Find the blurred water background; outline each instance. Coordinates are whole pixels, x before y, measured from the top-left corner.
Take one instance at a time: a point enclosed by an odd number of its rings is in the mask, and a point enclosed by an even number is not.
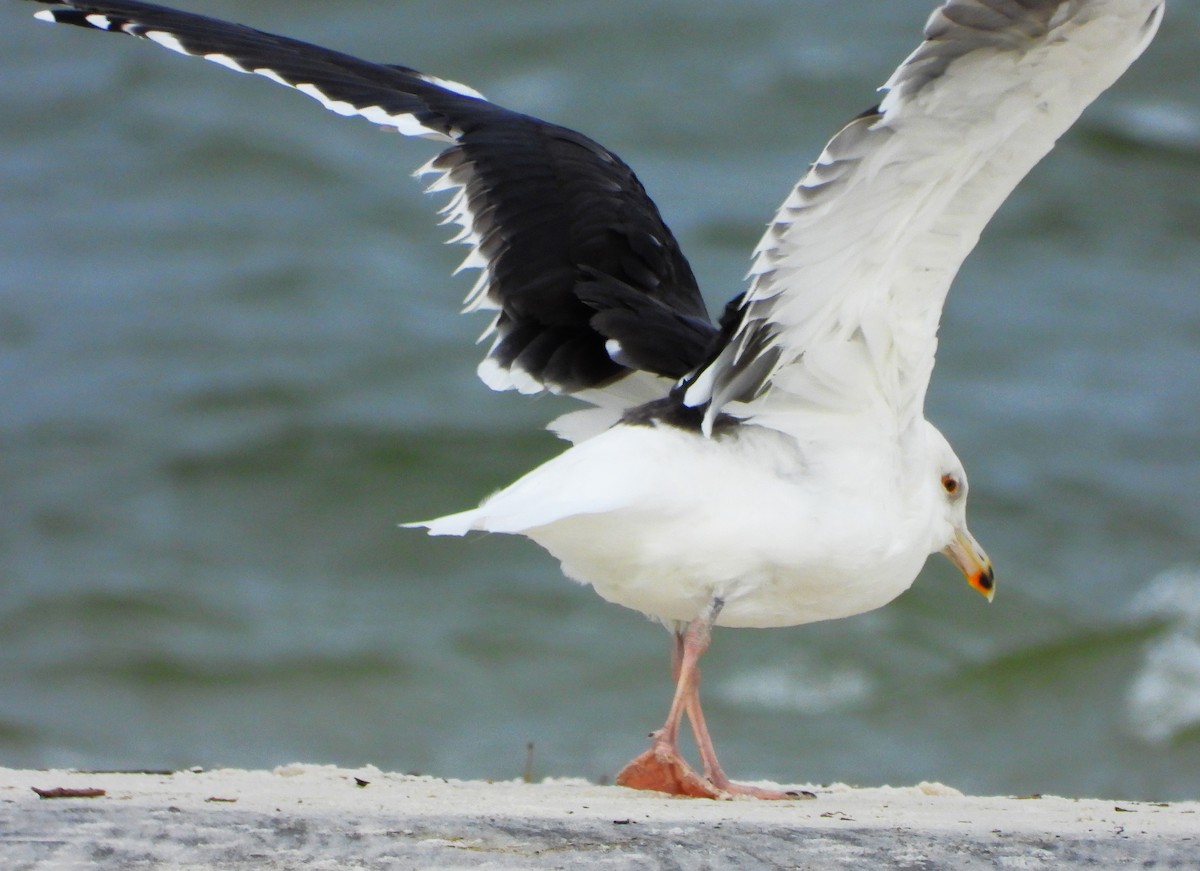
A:
[[[612,776],[660,721],[670,696],[666,633],[568,581],[535,545],[506,539],[431,540],[395,524],[465,507],[561,448],[540,426],[571,404],[489,393],[473,376],[482,321],[455,315],[472,277],[448,275],[465,250],[445,247],[432,202],[408,176],[436,148],[333,116],[294,92],[128,40],[33,22],[30,4],[0,4],[0,765],[104,767],[265,766],[299,760],[477,778],[520,777],[532,741],[535,775]],[[855,619],[788,630],[719,632],[705,667],[706,708],[728,771],[745,778],[904,784],[930,778],[981,793],[1067,793],[1154,799],[1200,798],[1200,346],[1200,7],[1175,1],[1157,42],[1004,206],[952,292],[928,408],[972,473],[972,527],[997,564],[999,595],[989,608],[940,557],[896,604]],[[840,123],[873,102],[873,90],[916,43],[930,0],[657,0],[653,2],[186,0],[188,8],[471,83],[499,102],[586,131],[635,166],[692,260],[714,310],[740,288],[750,249],[784,193]]]

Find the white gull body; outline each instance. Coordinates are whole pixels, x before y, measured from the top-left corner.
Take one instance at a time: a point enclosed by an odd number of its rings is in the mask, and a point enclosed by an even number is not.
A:
[[[659,619],[674,631],[675,696],[651,747],[618,774],[618,784],[696,796],[795,797],[729,781],[717,760],[699,702],[699,662],[714,626],[775,627],[845,617],[883,606],[910,586],[930,554],[943,552],[989,599],[993,591],[992,564],[966,528],[966,472],[944,437],[923,415],[942,307],[951,281],[995,210],[1084,110],[1148,45],[1163,18],[1164,0],[947,0],[931,14],[921,43],[884,85],[882,101],[838,131],[780,208],[755,251],[748,289],[731,301],[717,325],[710,320],[689,265],[639,180],[616,155],[579,133],[492,104],[471,88],[401,66],[373,62],[222,21],[143,3],[39,0],[42,20],[130,35],[295,89],[333,111],[449,146],[417,172],[435,176],[429,189],[453,194],[442,213],[471,251],[461,267],[481,270],[465,309],[495,311],[480,377],[493,389],[571,394],[595,407],[563,416],[551,426],[575,445],[470,510],[418,524],[438,536],[476,531],[528,536],[558,559],[565,573],[612,601]],[[682,759],[676,739],[682,718],[690,720],[704,768],[699,774]]]
[[[604,598],[669,623],[692,621],[716,598],[724,601],[715,625],[738,627],[777,627],[848,616],[883,606],[909,587],[930,554],[945,548],[953,538],[954,521],[946,516],[939,475],[927,473],[931,455],[948,465],[957,464],[946,442],[930,425],[917,425],[902,443],[850,442],[806,442],[766,426],[741,425],[710,437],[671,426],[619,424],[545,463],[473,510],[427,522],[432,534],[462,534],[472,529],[528,536],[560,560],[565,574],[592,587]]]

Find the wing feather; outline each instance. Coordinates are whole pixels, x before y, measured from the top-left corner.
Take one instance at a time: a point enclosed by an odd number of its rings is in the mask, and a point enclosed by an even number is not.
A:
[[[889,425],[903,427],[920,416],[935,354],[938,323],[949,285],[995,210],[1089,104],[1118,78],[1149,43],[1162,17],[1163,0],[950,0],[934,12],[926,27],[925,40],[889,78],[881,104],[848,123],[832,140],[780,208],[757,247],[738,326],[725,347],[689,383],[684,402],[706,409],[706,426],[722,412],[787,427],[791,415],[831,411],[872,415]]]
[[[39,19],[141,37],[178,53],[199,57],[234,71],[255,74],[303,93],[338,115],[357,116],[404,134],[436,139],[451,146],[416,172],[434,176],[427,190],[451,194],[441,213],[443,223],[459,227],[453,240],[472,248],[457,270],[481,270],[466,299],[464,311],[491,310],[497,313],[483,337],[493,341],[478,374],[490,387],[532,393],[549,389],[621,408],[629,395],[663,395],[676,380],[703,361],[717,329],[709,320],[689,264],[637,177],[617,156],[580,133],[492,104],[471,88],[403,66],[373,63],[332,50],[228,22],[145,3],[38,0],[54,7],[36,12]],[[624,315],[632,309],[652,310],[658,315],[651,326]],[[616,381],[645,381],[635,389],[615,389]],[[608,350],[621,347],[619,362]]]

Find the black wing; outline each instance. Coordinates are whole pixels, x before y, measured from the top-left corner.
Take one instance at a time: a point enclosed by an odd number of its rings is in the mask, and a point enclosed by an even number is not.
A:
[[[461,268],[480,268],[482,274],[467,299],[466,310],[490,309],[498,312],[488,333],[495,341],[478,371],[492,388],[569,393],[606,386],[639,369],[676,380],[700,364],[715,333],[688,262],[636,176],[618,157],[582,134],[497,106],[469,88],[400,66],[376,63],[224,21],[138,2],[47,2],[52,7],[37,14],[43,20],[138,36],[183,54],[198,56],[240,72],[254,73],[303,92],[338,114],[361,117],[408,135],[429,137],[455,143],[417,172],[439,174],[429,189],[456,191],[442,214],[463,228],[457,239],[474,247]]]

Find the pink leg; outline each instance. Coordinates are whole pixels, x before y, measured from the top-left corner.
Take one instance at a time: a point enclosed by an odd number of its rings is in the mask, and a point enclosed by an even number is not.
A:
[[[770,800],[791,800],[816,798],[815,794],[807,791],[785,791],[771,790],[731,781],[721,768],[702,713],[698,690],[687,705],[686,712],[691,724],[703,765],[705,779],[725,797],[744,796]]]
[[[714,601],[706,613],[675,633],[672,661],[672,670],[677,688],[664,727],[652,734],[652,747],[618,773],[616,781],[619,785],[694,797],[723,798],[746,796],[762,799],[794,799],[816,797],[809,793],[772,791],[732,782],[721,768],[703,716],[699,695],[700,673],[698,662],[710,643],[712,626],[723,604],[719,599]],[[704,776],[699,775],[683,758],[678,747],[679,720],[687,713],[704,766]]]
[[[676,679],[676,689],[665,725],[652,734],[652,746],[621,770],[616,779],[616,784],[628,787],[696,797],[719,798],[722,794],[711,783],[692,769],[681,755],[677,744],[680,721],[692,697],[696,694],[699,674],[696,664],[709,643],[712,618],[707,615],[694,619],[683,633],[677,633],[673,667]]]

